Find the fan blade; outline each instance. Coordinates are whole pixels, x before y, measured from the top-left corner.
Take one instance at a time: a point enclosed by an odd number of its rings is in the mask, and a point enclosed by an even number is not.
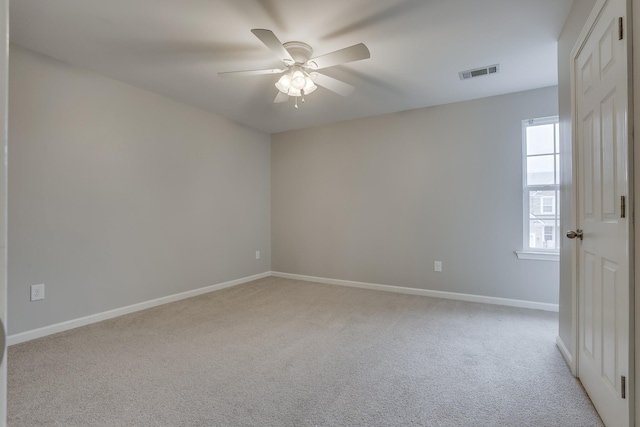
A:
[[[252,29],[251,32],[258,38],[272,51],[277,55],[280,60],[289,65],[295,63],[295,61],[288,51],[284,47],[280,41],[275,35],[272,31],[264,29]]]
[[[230,77],[243,77],[260,75],[271,74],[277,74],[281,73],[285,71],[284,69],[264,69],[262,70],[253,70],[241,71],[223,72],[219,72],[218,75],[223,78]]]
[[[307,63],[307,67],[314,69],[320,69],[346,63],[370,58],[370,53],[366,45],[362,43],[355,45],[339,50],[311,59]]]
[[[285,102],[289,99],[289,95],[286,94],[280,91],[278,91],[278,93],[275,98],[273,102],[274,103],[280,103]]]
[[[336,79],[323,74],[317,73],[313,73],[311,76],[313,81],[319,86],[323,87],[331,91],[343,96],[347,96],[352,93],[355,87]]]

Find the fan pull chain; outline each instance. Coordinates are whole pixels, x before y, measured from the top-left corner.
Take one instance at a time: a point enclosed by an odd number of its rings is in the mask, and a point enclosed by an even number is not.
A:
[[[305,96],[304,89],[301,90],[302,99],[301,99],[303,104],[304,102],[305,104],[305,99],[304,94]]]
[[[295,99],[295,103],[294,107],[297,109],[299,108],[298,105],[298,98],[296,95]]]

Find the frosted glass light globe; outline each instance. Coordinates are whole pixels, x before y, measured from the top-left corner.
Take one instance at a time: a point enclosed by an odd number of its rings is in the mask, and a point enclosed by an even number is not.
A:
[[[302,71],[298,70],[297,70],[293,72],[291,83],[291,86],[299,90],[303,89],[304,88],[306,84],[306,80],[305,76]]]
[[[280,79],[275,84],[276,88],[280,91],[286,94],[288,93],[290,88],[291,88],[291,79],[290,75],[287,73],[282,75]]]

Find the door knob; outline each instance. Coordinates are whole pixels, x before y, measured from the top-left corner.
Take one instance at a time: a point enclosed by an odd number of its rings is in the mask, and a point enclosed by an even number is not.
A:
[[[578,239],[583,240],[583,231],[579,229],[578,229],[575,231],[571,230],[566,232],[566,236],[571,239],[580,238]]]

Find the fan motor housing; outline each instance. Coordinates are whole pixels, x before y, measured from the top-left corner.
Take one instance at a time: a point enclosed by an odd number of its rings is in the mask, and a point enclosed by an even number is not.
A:
[[[293,41],[282,44],[285,48],[292,56],[296,63],[301,64],[305,64],[311,57],[313,53],[313,49],[307,44],[302,42],[296,41]]]

